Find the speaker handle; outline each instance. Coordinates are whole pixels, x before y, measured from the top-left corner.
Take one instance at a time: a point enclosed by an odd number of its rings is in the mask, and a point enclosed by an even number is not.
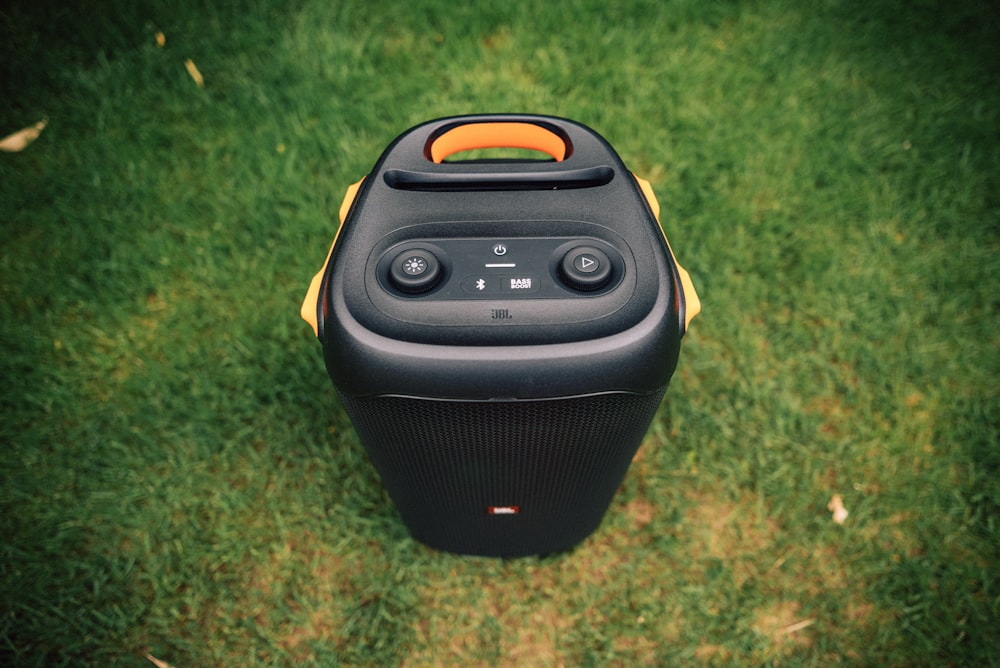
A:
[[[462,151],[480,149],[509,148],[533,150],[548,154],[557,162],[563,161],[571,152],[571,146],[568,138],[538,124],[520,121],[486,121],[463,124],[452,127],[429,139],[424,153],[432,162],[440,164],[448,157]]]

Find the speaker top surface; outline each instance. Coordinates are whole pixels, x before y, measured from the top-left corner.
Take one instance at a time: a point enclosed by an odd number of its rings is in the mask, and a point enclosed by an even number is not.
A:
[[[396,394],[461,398],[533,398],[605,391],[647,391],[664,385],[673,371],[685,325],[684,294],[677,266],[642,188],[609,144],[593,130],[563,118],[523,115],[486,115],[440,119],[410,129],[390,144],[356,192],[329,257],[317,298],[317,329],[330,373],[337,387],[357,395]],[[531,148],[549,155],[550,160],[448,160],[465,149],[493,146]]]

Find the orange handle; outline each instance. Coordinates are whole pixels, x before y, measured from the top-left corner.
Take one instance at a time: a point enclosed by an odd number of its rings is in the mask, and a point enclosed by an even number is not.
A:
[[[556,133],[541,126],[523,122],[485,122],[468,124],[452,128],[432,140],[428,151],[430,159],[437,164],[454,154],[465,150],[499,148],[511,148],[535,150],[548,154],[557,161],[566,159],[567,149],[566,141]]]

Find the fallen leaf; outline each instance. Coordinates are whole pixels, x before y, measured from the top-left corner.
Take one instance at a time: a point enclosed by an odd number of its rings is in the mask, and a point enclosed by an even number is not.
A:
[[[843,524],[849,514],[844,506],[842,497],[838,494],[834,494],[827,507],[833,514],[833,521],[838,524]]]
[[[807,619],[778,629],[775,633],[777,635],[786,635],[791,634],[808,627],[814,624],[816,620],[812,619]]]
[[[37,123],[12,134],[0,140],[0,150],[7,152],[20,152],[37,139],[41,132],[47,126],[47,118]]]
[[[205,83],[202,75],[194,63],[190,58],[185,61],[185,66],[189,74],[198,86],[200,88],[204,88]]]
[[[146,652],[145,657],[147,659],[159,668],[172,668],[169,664],[154,657],[150,654]]]

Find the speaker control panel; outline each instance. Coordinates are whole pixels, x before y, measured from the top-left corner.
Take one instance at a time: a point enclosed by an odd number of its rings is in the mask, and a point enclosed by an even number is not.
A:
[[[619,252],[606,242],[590,237],[535,237],[500,239],[481,238],[433,239],[414,239],[397,243],[381,254],[376,263],[376,275],[381,289],[398,297],[438,301],[466,300],[583,298],[606,294],[620,284],[625,272],[625,264]]]

